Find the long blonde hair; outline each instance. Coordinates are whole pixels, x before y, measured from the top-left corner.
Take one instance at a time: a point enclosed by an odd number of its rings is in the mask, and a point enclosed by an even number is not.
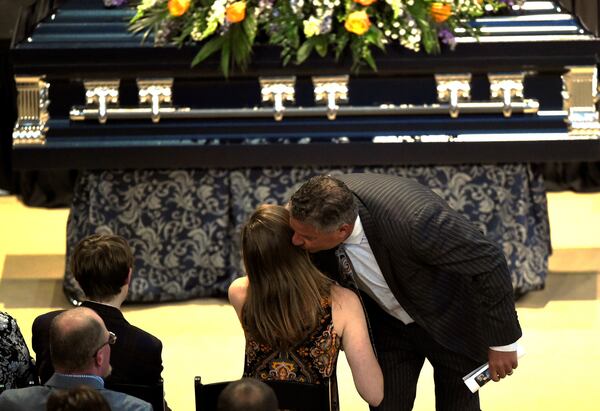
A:
[[[247,296],[242,312],[242,322],[246,331],[259,342],[266,343],[279,350],[286,350],[304,338],[317,327],[323,309],[321,303],[324,298],[329,298],[332,281],[318,270],[312,263],[307,252],[292,244],[293,232],[289,225],[289,211],[283,207],[274,205],[260,205],[249,219],[242,231],[242,245],[243,259],[249,283]]]

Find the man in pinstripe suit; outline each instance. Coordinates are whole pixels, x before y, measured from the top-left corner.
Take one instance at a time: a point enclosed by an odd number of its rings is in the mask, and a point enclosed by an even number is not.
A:
[[[371,325],[374,342],[385,379],[385,397],[378,410],[412,410],[418,377],[426,357],[433,366],[436,396],[436,410],[441,411],[464,411],[479,410],[479,396],[468,391],[461,377],[488,360],[494,382],[510,374],[517,367],[516,342],[522,335],[514,305],[512,285],[505,258],[498,246],[487,240],[477,228],[452,209],[431,190],[409,179],[379,174],[350,174],[334,178],[323,176],[311,178],[292,197],[289,204],[291,215],[290,224],[294,231],[293,243],[313,253],[318,267],[335,278],[339,276],[340,268],[334,250],[341,245],[353,267],[354,277],[363,298]]]

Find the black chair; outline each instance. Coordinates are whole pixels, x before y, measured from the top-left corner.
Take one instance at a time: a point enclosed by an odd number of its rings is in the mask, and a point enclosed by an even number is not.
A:
[[[278,400],[279,408],[292,411],[333,411],[333,398],[335,397],[332,392],[332,385],[328,379],[324,384],[312,384],[289,381],[264,381],[274,390]],[[194,381],[196,411],[217,411],[217,402],[219,395],[223,390],[231,381],[203,384],[201,381],[201,377],[197,376]]]
[[[141,399],[151,404],[154,411],[164,411],[166,410],[164,398],[164,383],[162,379],[158,383],[151,385],[132,384],[107,382],[105,388],[115,391],[121,392]]]

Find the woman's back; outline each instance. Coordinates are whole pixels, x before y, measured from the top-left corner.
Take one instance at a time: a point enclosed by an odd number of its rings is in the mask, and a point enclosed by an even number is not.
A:
[[[306,338],[284,351],[277,350],[268,344],[261,343],[254,337],[246,332],[246,341],[244,377],[252,377],[264,380],[285,380],[319,384],[325,379],[335,375],[335,369],[341,344],[341,340],[335,331],[334,327],[330,300],[323,300],[322,304],[323,312],[317,328],[308,333]]]
[[[246,346],[244,376],[254,377],[264,380],[283,379],[316,383],[322,383],[323,379],[330,378],[330,383],[336,388],[336,369],[339,350],[344,349],[346,357],[351,369],[355,385],[362,398],[373,406],[378,405],[383,397],[383,377],[371,346],[364,314],[360,301],[354,292],[338,285],[332,285],[330,299],[324,301],[324,312],[317,327],[290,349],[279,351],[266,344],[261,344],[245,330]],[[242,277],[234,281],[229,288],[229,298],[241,321],[243,308],[248,292],[248,277]],[[331,391],[337,393],[337,388]],[[334,403],[339,402],[334,398]]]

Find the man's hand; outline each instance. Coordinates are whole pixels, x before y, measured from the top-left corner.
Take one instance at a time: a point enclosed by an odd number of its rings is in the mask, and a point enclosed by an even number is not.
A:
[[[517,351],[497,351],[489,348],[488,352],[489,370],[491,378],[496,382],[508,375],[512,375],[514,369],[516,369],[518,365]]]

